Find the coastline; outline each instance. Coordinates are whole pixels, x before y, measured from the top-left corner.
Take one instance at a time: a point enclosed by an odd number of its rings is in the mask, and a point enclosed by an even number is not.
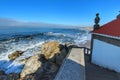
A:
[[[17,80],[25,80],[21,78],[20,79],[20,74],[18,73],[5,74],[5,72],[4,71],[0,71],[0,80],[2,78],[6,78],[4,79],[8,80],[8,78],[14,79]],[[39,75],[43,73],[43,70],[41,73],[41,69],[38,69],[37,73],[33,74],[35,73],[25,76],[27,77],[24,78],[27,79],[39,80],[37,76],[38,75]],[[57,73],[58,69],[59,71],[59,66],[52,63],[47,63],[47,65],[51,65],[52,66],[53,64],[54,69],[56,69],[53,77],[52,78],[54,78]],[[86,41],[86,43],[81,45],[82,46],[87,47],[85,46],[89,47],[90,45],[90,40]],[[66,48],[69,48],[66,50],[70,49],[69,50],[73,47],[71,46],[78,46],[76,45],[70,45]],[[47,80],[51,80],[51,78],[49,79]],[[47,75],[45,72],[44,76],[46,74]],[[29,59],[30,58],[26,59],[29,60]],[[32,55],[31,57],[33,57]],[[34,74],[38,74],[36,75]],[[39,56],[40,56],[40,55],[39,54]],[[50,59],[50,61],[51,61],[51,60]],[[60,63],[60,62],[59,61],[59,63]],[[25,64],[26,64],[26,63],[25,62]],[[45,65],[46,65],[46,64],[45,63]],[[55,66],[54,67],[54,65],[55,65]],[[46,67],[46,69],[47,69],[47,68]],[[49,70],[49,69],[48,68],[48,70]],[[50,74],[49,75],[50,77]],[[40,77],[39,76],[39,78],[40,78]],[[41,79],[42,80],[42,77]],[[44,77],[43,79],[44,80]]]

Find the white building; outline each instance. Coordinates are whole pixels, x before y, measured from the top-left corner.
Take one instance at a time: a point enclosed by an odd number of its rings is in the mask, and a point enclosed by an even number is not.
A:
[[[113,70],[117,72],[120,72],[120,15],[119,15],[116,17],[118,18],[102,26],[98,29],[93,31],[92,34],[92,43],[91,50],[92,48],[91,55],[91,62],[97,65],[101,66],[105,68],[107,68],[111,70]]]

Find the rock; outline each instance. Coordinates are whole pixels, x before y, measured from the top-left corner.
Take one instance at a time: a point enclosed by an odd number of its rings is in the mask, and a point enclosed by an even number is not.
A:
[[[19,63],[26,62],[28,60],[26,59],[21,59],[19,62]]]
[[[44,55],[42,54],[40,54],[40,59],[39,60],[43,63],[44,63],[48,60],[46,60]]]
[[[55,60],[56,58],[55,62],[56,60],[56,64],[58,64],[60,66],[62,63],[64,59],[68,53],[68,51],[66,47],[67,46],[61,45],[61,48],[59,49],[61,49],[59,54],[57,54]]]
[[[46,62],[43,67],[44,72],[46,72],[48,74],[56,72],[58,69],[56,65],[54,63],[50,62]]]
[[[19,80],[20,77],[19,74],[15,73],[7,74],[6,75],[4,71],[0,71],[0,80]]]
[[[46,62],[45,64],[44,62],[43,69],[43,73],[41,74],[43,74],[40,78],[40,80],[54,80],[54,79],[59,67],[54,63],[50,62]]]
[[[4,71],[0,71],[0,75],[6,75]]]
[[[25,65],[21,73],[20,72],[20,77],[23,78],[27,75],[30,74],[35,73],[40,66],[41,68],[41,62],[39,60],[39,55],[35,55],[31,57],[30,57],[25,64]]]
[[[8,80],[6,75],[0,75],[0,80]]]
[[[7,75],[7,79],[5,80],[19,80],[20,76],[20,75],[16,73],[12,73]]]
[[[17,51],[13,52],[13,53],[8,55],[8,57],[10,60],[14,60],[20,56],[25,52],[22,51]]]
[[[53,58],[55,54],[58,54],[60,52],[59,43],[55,41],[51,42],[48,42],[43,44],[41,48],[42,55],[43,53],[45,57],[47,59]]]
[[[21,78],[20,80],[39,80],[35,78],[37,77],[33,75],[35,74],[29,74],[31,75],[26,75],[24,79]]]
[[[57,54],[56,57],[56,64],[58,64],[60,66],[62,63],[64,58],[62,58],[64,57],[59,54]]]
[[[69,43],[64,44],[68,47],[72,45],[74,44],[67,42]]]
[[[42,53],[44,54],[45,58],[46,59],[51,62],[55,62],[56,64],[61,65],[64,59],[69,51],[66,45],[59,44],[59,43],[54,41],[52,42],[48,42],[43,44],[42,47]]]
[[[27,57],[29,58],[26,58],[19,60],[19,63],[24,63],[31,57]]]
[[[7,80],[7,76],[4,71],[0,71],[0,80]]]
[[[76,45],[74,45],[70,43],[65,44],[65,45],[67,48],[69,52],[72,48],[76,47],[75,48],[79,47]]]
[[[43,72],[44,72],[42,68],[43,67],[37,69],[39,70],[36,71],[34,76],[35,80],[41,80],[41,78],[39,77],[43,76]]]
[[[26,36],[26,38],[31,40],[32,38],[33,40],[33,36],[31,34],[30,36]]]
[[[69,51],[67,47],[66,46],[62,46],[61,50],[60,51],[60,55],[63,56],[64,59]]]

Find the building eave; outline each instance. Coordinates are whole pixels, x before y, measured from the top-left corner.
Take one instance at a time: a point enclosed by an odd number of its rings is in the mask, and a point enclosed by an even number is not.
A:
[[[114,36],[109,35],[105,34],[93,33],[91,34],[93,34],[102,36],[110,38],[119,39],[120,41],[120,37]]]

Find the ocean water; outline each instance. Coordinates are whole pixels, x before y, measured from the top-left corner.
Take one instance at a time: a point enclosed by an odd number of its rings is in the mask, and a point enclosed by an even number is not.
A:
[[[22,61],[24,62],[20,61],[31,56],[35,54],[37,54],[41,53],[41,47],[42,43],[50,41],[57,41],[62,44],[71,43],[80,46],[80,44],[84,43],[91,38],[88,31],[78,29],[78,28],[60,28],[25,28],[23,27],[17,28],[13,27],[15,28],[1,28],[0,31],[0,70],[3,70],[7,73],[5,74],[14,73],[20,73],[23,68],[23,67],[25,63],[26,62]],[[11,62],[8,58],[8,55],[17,50],[24,51],[23,55],[22,55],[18,58],[12,61]]]

